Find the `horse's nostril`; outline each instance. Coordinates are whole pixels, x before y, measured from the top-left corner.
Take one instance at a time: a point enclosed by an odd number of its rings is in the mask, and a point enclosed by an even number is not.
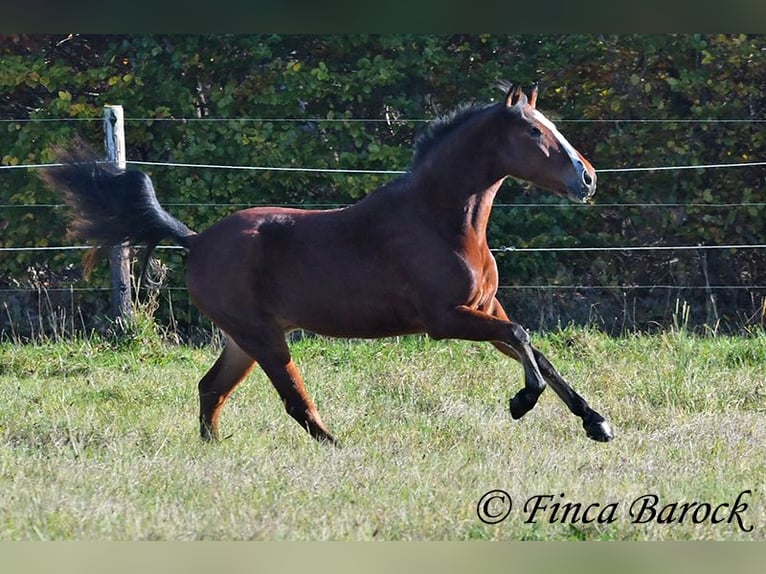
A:
[[[590,187],[593,183],[593,179],[591,175],[586,171],[583,171],[583,182],[584,182],[586,186]]]

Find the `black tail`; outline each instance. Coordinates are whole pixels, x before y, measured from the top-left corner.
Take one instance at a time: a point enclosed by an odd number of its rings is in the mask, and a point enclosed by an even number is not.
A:
[[[60,152],[57,157],[64,166],[47,168],[41,174],[42,179],[51,187],[61,192],[65,201],[73,212],[68,236],[91,243],[94,247],[86,257],[85,270],[86,276],[100,258],[108,254],[112,247],[123,244],[145,247],[144,269],[154,249],[161,241],[168,239],[184,247],[188,247],[188,238],[196,233],[165,211],[159,203],[149,176],[139,170],[122,170],[111,164],[98,161],[92,151],[86,149],[79,151]]]

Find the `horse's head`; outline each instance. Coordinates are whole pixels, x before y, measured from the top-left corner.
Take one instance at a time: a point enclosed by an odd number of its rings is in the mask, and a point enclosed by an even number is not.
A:
[[[577,202],[586,202],[596,192],[596,175],[593,167],[566,139],[557,129],[554,124],[536,109],[537,87],[533,89],[529,97],[520,89],[507,85],[503,86],[507,91],[503,106],[508,128],[503,137],[503,159],[508,175],[522,179],[552,191],[556,194]]]

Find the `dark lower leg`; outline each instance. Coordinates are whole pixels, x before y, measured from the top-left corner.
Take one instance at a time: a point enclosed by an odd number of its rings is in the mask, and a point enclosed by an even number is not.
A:
[[[581,418],[588,437],[599,442],[606,442],[612,440],[613,432],[607,421],[597,412],[590,407],[586,400],[569,385],[557,371],[546,357],[540,351],[533,347],[534,356],[542,375],[550,386],[566,405],[572,413]],[[506,344],[497,341],[492,344],[504,354],[517,360],[519,359],[515,351]],[[512,417],[517,418],[513,412],[513,402],[516,398],[511,401]]]
[[[535,357],[542,373],[554,391],[568,407],[572,413],[581,418],[588,437],[599,442],[607,442],[613,439],[613,432],[610,425],[599,413],[592,409],[585,399],[569,385],[540,351],[534,349]]]
[[[429,324],[428,333],[435,338],[451,338],[481,341],[498,341],[509,349],[515,358],[520,361],[524,369],[524,388],[513,397],[510,404],[511,415],[515,418],[519,418],[533,408],[546,385],[535,359],[528,334],[519,324],[510,321],[507,317],[465,307],[459,307],[447,313],[437,314]]]
[[[510,402],[510,411],[513,419],[519,419],[532,409],[537,403],[540,396],[545,388],[545,380],[541,372],[540,368],[534,355],[534,350],[530,343],[528,334],[519,326],[517,326],[519,331],[524,334],[520,349],[509,346],[516,357],[521,363],[525,372],[525,387],[519,390]],[[530,369],[535,369],[531,373]]]
[[[561,376],[546,357],[539,351],[530,345],[534,361],[544,379],[567,406],[571,412],[582,419],[584,428],[588,436],[594,440],[605,442],[613,439],[613,432],[608,422],[588,405],[587,401],[572,388]],[[501,341],[494,341],[493,345],[503,353],[524,364],[517,350]],[[490,313],[502,320],[509,320],[507,313],[496,299],[491,306]],[[515,415],[521,410],[518,404],[514,406],[514,401],[523,403],[527,398],[517,398],[527,390],[525,388],[511,400],[511,413],[514,418],[519,418]]]

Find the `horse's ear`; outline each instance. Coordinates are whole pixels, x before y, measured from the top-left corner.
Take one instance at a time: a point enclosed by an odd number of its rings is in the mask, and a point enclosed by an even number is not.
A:
[[[536,101],[538,94],[538,85],[536,84],[533,88],[529,98],[529,104],[532,108],[536,108]]]
[[[506,80],[500,80],[499,82],[498,80],[497,88],[503,92],[504,93],[508,93],[513,87],[512,83]]]
[[[498,83],[499,88],[506,92],[505,101],[505,106],[510,109],[515,107],[519,108],[527,104],[529,100],[520,87],[514,87],[512,83],[503,80]],[[536,98],[536,89],[533,93],[533,98]]]
[[[505,101],[506,107],[510,108],[517,106],[524,106],[528,101],[527,96],[523,92],[520,87],[516,87],[510,86],[507,92]]]

